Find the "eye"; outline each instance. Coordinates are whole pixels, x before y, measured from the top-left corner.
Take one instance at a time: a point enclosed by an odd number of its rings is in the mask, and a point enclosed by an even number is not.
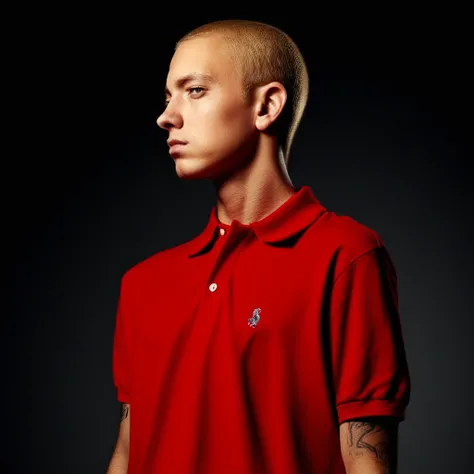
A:
[[[202,91],[205,89],[201,87],[192,87],[188,89],[190,92],[193,91]]]
[[[197,91],[198,94],[203,92],[204,90],[204,88],[202,87],[192,87],[187,90],[191,92],[193,91]],[[169,102],[169,100],[165,100],[164,103],[165,109],[168,106]]]

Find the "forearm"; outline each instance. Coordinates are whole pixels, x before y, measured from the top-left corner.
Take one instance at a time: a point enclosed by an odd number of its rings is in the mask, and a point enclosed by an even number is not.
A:
[[[342,424],[340,433],[342,454],[347,474],[397,474],[398,442],[398,423],[386,418],[371,417],[370,419],[362,419],[350,421]]]
[[[116,449],[113,454],[110,460],[108,468],[105,474],[127,474],[128,468],[128,454],[124,450]]]
[[[346,465],[346,474],[396,474],[396,468],[388,466],[387,464],[369,460],[360,460],[356,459]]]
[[[127,474],[128,470],[130,443],[130,418],[131,408],[129,403],[121,403],[120,410],[121,419],[119,432],[114,451],[110,460],[106,474]]]

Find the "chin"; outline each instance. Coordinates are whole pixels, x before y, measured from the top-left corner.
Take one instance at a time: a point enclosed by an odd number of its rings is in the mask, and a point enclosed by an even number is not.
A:
[[[235,167],[231,164],[238,162],[237,157],[227,154],[218,155],[214,153],[202,157],[190,156],[186,157],[182,156],[175,159],[175,167],[177,175],[180,179],[187,180],[207,180],[216,181],[222,179],[226,176],[230,175]]]
[[[190,161],[186,162],[178,159],[175,163],[176,173],[179,178],[185,180],[193,180],[208,179],[212,179],[211,167],[206,166],[200,166],[194,161],[191,165]]]

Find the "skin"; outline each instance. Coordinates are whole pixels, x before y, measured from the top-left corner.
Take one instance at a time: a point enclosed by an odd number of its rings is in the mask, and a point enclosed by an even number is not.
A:
[[[129,411],[130,405],[128,404],[122,404],[121,407],[121,422],[125,420],[128,416],[129,415]]]
[[[128,464],[130,444],[130,404],[122,403],[120,407],[120,423],[118,436],[114,451],[108,465],[106,474],[126,474],[128,469]]]
[[[364,473],[367,474],[397,474],[398,428],[398,422],[387,417],[369,417],[371,418],[353,420],[342,423],[340,427],[340,439],[341,451],[347,473],[352,474]]]
[[[175,152],[170,150],[177,174],[182,179],[210,179],[216,187],[218,219],[228,225],[234,219],[246,224],[262,219],[276,209],[295,192],[283,160],[279,156],[276,137],[268,133],[268,127],[276,120],[287,100],[286,89],[278,82],[272,82],[256,89],[252,100],[246,102],[243,97],[241,80],[223,45],[223,40],[216,35],[188,40],[181,44],[175,52],[170,63],[166,84],[166,107],[157,120],[158,126],[167,131],[170,138],[186,141],[186,145]],[[192,73],[210,75],[211,80],[195,79],[180,85],[177,79]]]

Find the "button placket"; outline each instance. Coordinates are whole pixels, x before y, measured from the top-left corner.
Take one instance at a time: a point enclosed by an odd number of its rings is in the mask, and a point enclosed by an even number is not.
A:
[[[218,286],[217,282],[214,279],[221,270],[223,264],[228,265],[228,264],[233,265],[228,259],[232,260],[234,256],[233,254],[238,246],[242,244],[248,236],[245,230],[240,227],[238,223],[234,223],[229,229],[219,228],[219,233],[221,236],[226,235],[226,238],[221,240],[218,250],[218,254],[215,259],[210,273],[208,277],[208,290],[213,293],[217,290]]]

